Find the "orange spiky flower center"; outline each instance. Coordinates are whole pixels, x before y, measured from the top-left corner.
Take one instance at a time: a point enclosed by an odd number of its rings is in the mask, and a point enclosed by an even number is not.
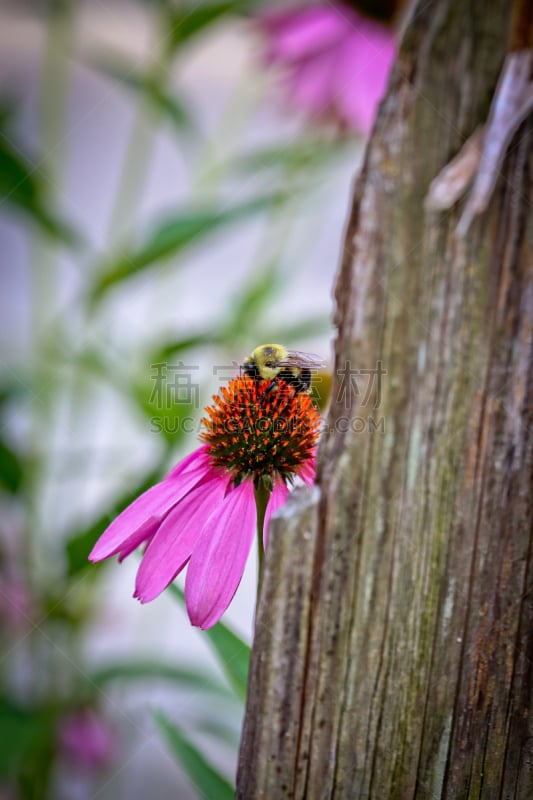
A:
[[[259,381],[246,377],[237,377],[221,390],[221,394],[213,397],[213,404],[206,408],[207,416],[201,421],[204,429],[200,436],[207,445],[213,466],[231,472],[236,485],[247,479],[253,479],[256,484],[263,477],[268,476],[273,480],[277,475],[289,483],[302,465],[313,457],[319,434],[320,416],[308,394],[296,392],[292,386],[281,381]]]

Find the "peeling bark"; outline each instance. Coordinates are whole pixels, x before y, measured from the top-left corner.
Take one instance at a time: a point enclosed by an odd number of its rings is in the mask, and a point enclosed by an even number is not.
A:
[[[415,6],[356,186],[336,289],[336,380],[326,436],[320,452],[318,487],[313,494],[296,496],[272,526],[252,657],[250,682],[236,794],[244,800],[372,798],[386,800],[417,798],[533,798],[533,213],[533,119],[525,118],[509,143],[489,205],[472,223],[466,238],[455,235],[465,201],[441,213],[423,207],[430,185],[487,116],[510,45],[512,4],[505,0],[439,0]],[[385,369],[380,408],[360,404],[363,396],[345,392],[345,365],[372,369],[379,360]],[[384,419],[384,430],[370,426],[377,416]]]

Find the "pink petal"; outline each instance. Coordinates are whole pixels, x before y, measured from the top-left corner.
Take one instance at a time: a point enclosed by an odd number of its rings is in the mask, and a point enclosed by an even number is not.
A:
[[[209,468],[209,462],[208,449],[206,445],[202,445],[182,460],[165,476],[164,480],[170,480],[177,477],[184,472],[188,472],[192,469],[198,468],[203,465],[207,471]]]
[[[148,543],[153,537],[161,523],[160,518],[152,517],[148,520],[128,538],[119,553],[118,561],[121,562],[142,544],[144,543]]]
[[[188,568],[185,591],[187,607],[191,623],[204,629],[210,628],[219,620],[231,601],[240,582],[255,533],[257,517],[254,495],[254,489],[252,481],[245,481],[228,493],[220,507],[215,510],[206,523],[195,547]]]
[[[308,7],[297,7],[264,15],[260,23],[267,36],[267,58],[288,67],[291,99],[304,110],[314,116],[320,116],[332,111],[352,128],[368,133],[373,125],[378,105],[385,92],[388,77],[395,53],[395,34],[390,28],[364,16],[342,3],[323,3]]]
[[[109,764],[117,749],[117,743],[115,735],[108,723],[97,712],[87,707],[73,711],[67,716],[60,720],[58,734],[59,743],[64,755],[79,766],[96,769]]]
[[[187,462],[185,470],[181,471],[182,462],[175,467],[172,473],[161,482],[150,488],[125,509],[117,517],[99,538],[89,556],[90,561],[96,562],[122,551],[130,552],[153,533],[152,518],[159,520],[186,494],[203,479],[213,474],[204,453],[204,448],[200,448],[184,460]]]
[[[393,32],[378,24],[361,19],[356,30],[344,44],[338,56],[337,75],[335,82],[336,102],[341,116],[353,127],[357,127],[368,134],[373,124],[379,103],[385,92],[390,71],[395,56],[395,38]]]
[[[346,18],[333,9],[326,6],[321,7],[317,6],[309,8],[297,8],[265,15],[260,22],[271,38],[268,44],[268,57],[276,61],[288,62],[295,61],[334,47],[335,43],[350,31],[350,24]]]
[[[137,574],[134,596],[139,598],[141,602],[149,602],[159,595],[175,578],[188,561],[205,523],[215,508],[221,504],[227,487],[228,480],[217,476],[192,490],[172,509],[161,524],[146,551]]]
[[[294,69],[290,81],[291,88],[290,93],[292,101],[303,110],[317,116],[326,114],[329,109],[334,98],[334,89],[333,82],[335,75],[337,56],[336,50],[328,51],[298,65]]]
[[[312,458],[303,463],[298,470],[298,474],[303,481],[310,487],[314,484],[316,475],[316,463],[314,458]]]
[[[267,546],[268,532],[268,528],[271,517],[286,501],[289,494],[289,490],[284,481],[282,480],[276,482],[268,502],[265,515],[263,530],[263,544],[265,551]]]

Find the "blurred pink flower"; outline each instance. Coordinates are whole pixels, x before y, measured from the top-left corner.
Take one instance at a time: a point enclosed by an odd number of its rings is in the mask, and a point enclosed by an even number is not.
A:
[[[268,13],[260,18],[260,26],[267,39],[266,56],[268,61],[286,67],[288,74],[288,95],[294,104],[314,117],[334,117],[343,125],[368,134],[372,126],[379,102],[384,94],[390,69],[395,55],[395,34],[392,29],[359,13],[354,9],[338,2],[300,6]]]
[[[15,631],[25,629],[31,625],[31,615],[33,611],[32,605],[32,598],[28,588],[24,582],[20,577],[13,575],[9,575],[0,573],[0,622],[6,623],[6,626]]]
[[[165,589],[188,563],[185,593],[187,610],[192,624],[207,630],[218,621],[230,603],[240,582],[257,527],[255,485],[267,475],[272,489],[265,515],[266,527],[272,513],[287,499],[288,485],[296,474],[310,485],[314,479],[314,458],[320,418],[309,396],[292,390],[270,392],[271,383],[240,377],[230,382],[207,410],[208,418],[203,420],[205,431],[202,437],[206,443],[178,464],[162,481],[139,497],[117,517],[98,540],[89,557],[94,562],[119,554],[120,561],[143,543],[148,544],[136,577],[135,596],[142,602],[151,601]]]
[[[86,707],[71,712],[59,722],[58,739],[61,750],[65,758],[77,765],[92,769],[98,769],[110,763],[116,751],[116,740],[112,730],[105,720],[95,711]]]

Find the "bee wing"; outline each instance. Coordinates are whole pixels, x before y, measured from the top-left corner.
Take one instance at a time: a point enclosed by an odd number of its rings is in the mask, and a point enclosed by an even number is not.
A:
[[[283,360],[282,364],[288,366],[299,368],[307,367],[307,368],[316,370],[325,368],[325,361],[321,356],[311,353],[293,350],[289,350],[286,357]]]

